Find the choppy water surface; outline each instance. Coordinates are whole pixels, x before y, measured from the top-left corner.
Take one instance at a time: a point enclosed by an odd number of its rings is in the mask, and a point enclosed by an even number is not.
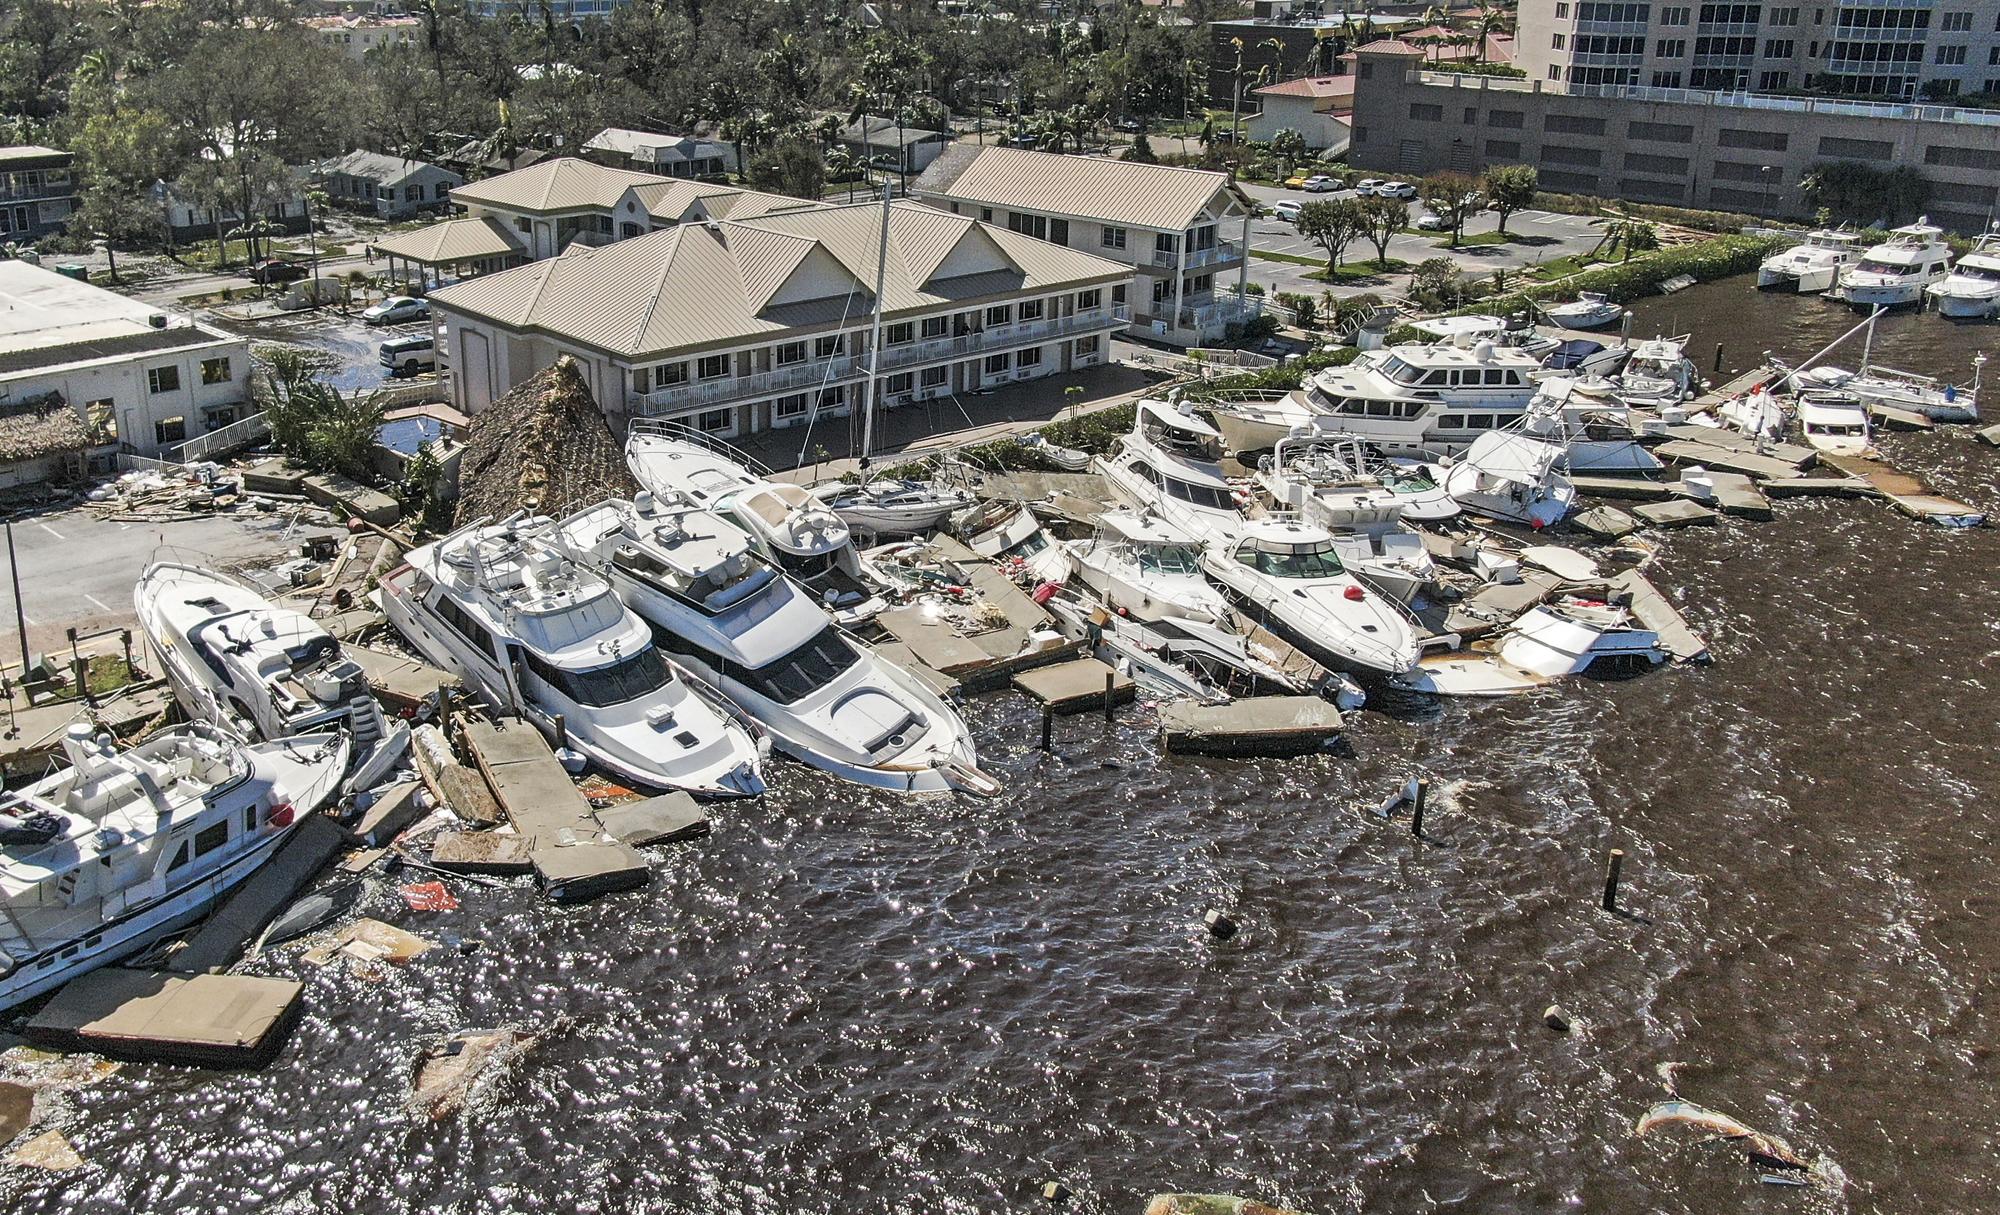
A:
[[[988,1211],[1029,1209],[1042,1179],[1064,1178],[1080,1211],[1133,1212],[1156,1189],[1233,1190],[1315,1211],[1969,1211],[1989,1209],[1996,1182],[1994,880],[2000,532],[1927,529],[1872,503],[1786,504],[1778,522],[1669,536],[1655,576],[1712,642],[1715,664],[1397,719],[1362,713],[1343,753],[1289,763],[1165,760],[1146,708],[1061,722],[1057,756],[1037,755],[1033,713],[1011,694],[975,703],[982,754],[1012,789],[999,803],[904,802],[784,768],[763,804],[723,809],[708,840],[668,852],[650,889],[564,911],[522,889],[463,888],[457,914],[408,914],[385,886],[368,910],[423,933],[452,929],[478,945],[368,977],[284,961],[271,969],[310,980],[310,1013],[275,1066],[251,1075],[135,1067],[74,1096],[62,1124],[92,1169],[0,1181],[13,1211]],[[470,1116],[413,1127],[399,1109],[417,1042],[465,1026],[558,1023],[567,1027]],[[1725,283],[1653,303],[1639,329],[1675,315],[1739,364],[1767,347],[1802,354],[1850,314]],[[1663,1090],[1656,1068],[1679,1060],[1679,1090],[1830,1162],[1834,1188],[1767,1190],[1731,1147],[1631,1128]],[[1888,441],[1894,460],[1973,502],[2000,507],[2000,455],[1961,430]],[[1924,317],[1885,326],[1885,360],[1922,370],[1957,368],[1993,334]],[[1416,769],[1445,785],[1426,845],[1364,810]],[[1631,923],[1595,909],[1605,849],[1626,848]],[[1245,931],[1221,945],[1197,929],[1207,907],[1229,908]],[[1543,1029],[1540,1010],[1558,1000],[1579,1018],[1568,1037]]]

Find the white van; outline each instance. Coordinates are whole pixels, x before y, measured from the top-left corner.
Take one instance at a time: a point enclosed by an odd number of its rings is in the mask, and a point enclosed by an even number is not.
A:
[[[378,351],[380,364],[392,375],[414,375],[421,371],[435,369],[434,336],[427,333],[390,339],[381,343]]]

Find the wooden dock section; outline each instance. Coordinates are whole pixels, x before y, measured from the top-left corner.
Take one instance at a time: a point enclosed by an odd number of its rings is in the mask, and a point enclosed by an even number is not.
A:
[[[1630,595],[1632,615],[1641,626],[1657,634],[1664,649],[1678,662],[1705,661],[1708,657],[1708,644],[1688,626],[1684,618],[1672,602],[1637,570],[1626,570],[1609,579],[1608,584],[1613,590]]]
[[[1801,470],[1809,467],[1818,459],[1819,453],[1810,447],[1789,443],[1758,440],[1729,429],[1688,424],[1674,424],[1664,428],[1665,434],[1673,441],[1698,443],[1705,446],[1722,448],[1735,452],[1758,454],[1790,464]]]
[[[183,948],[170,957],[165,968],[173,973],[197,975],[227,967],[240,956],[250,941],[283,910],[348,843],[348,833],[338,822],[322,812],[306,816],[267,863],[263,864],[224,901]]]
[[[645,857],[623,842],[603,842],[604,829],[538,730],[516,719],[468,719],[464,733],[466,743],[500,807],[517,833],[531,840],[529,859],[545,894],[558,901],[571,901],[645,885],[651,874]]]
[[[1655,447],[1652,454],[1669,463],[1686,466],[1696,465],[1751,476],[1763,481],[1798,477],[1803,466],[1786,459],[1704,442],[1676,439]]]
[[[1803,477],[1767,482],[1759,488],[1770,499],[1786,499],[1798,497],[1839,497],[1848,498],[1874,496],[1876,492],[1870,484],[1858,478],[1843,477]]]
[[[65,1049],[83,1049],[129,1060],[218,1067],[254,1067],[276,1054],[302,1006],[303,985],[295,980],[235,975],[174,975],[109,966],[83,975],[60,990],[27,1025],[29,1039]]]
[[[876,622],[901,648],[891,653],[900,662],[904,653],[921,669],[927,682],[938,678],[953,681],[970,694],[1001,688],[1022,671],[1078,657],[1083,642],[1061,640],[1052,616],[994,566],[951,537],[941,536],[929,542],[939,556],[961,567],[980,598],[996,610],[999,618],[970,630],[955,623],[929,603],[912,603],[881,613]]]
[[[1866,408],[1869,417],[1879,427],[1884,429],[1910,431],[1930,431],[1936,425],[1929,416],[1919,412],[1871,402]]]
[[[1709,475],[1713,490],[1712,506],[1725,515],[1747,518],[1758,521],[1769,521],[1775,518],[1770,501],[1751,477],[1741,474],[1712,471]]]
[[[2000,424],[1982,427],[1976,433],[1980,440],[1990,446],[2000,447]]]
[[[1582,511],[1570,516],[1569,522],[1572,527],[1598,539],[1608,541],[1619,541],[1640,528],[1637,520],[1622,510],[1608,506],[1600,506]]]
[[[1848,476],[1865,482],[1900,511],[1910,517],[1953,527],[1977,526],[1985,521],[1985,512],[1965,503],[1934,493],[1918,479],[1897,471],[1881,461],[1860,457],[1828,455],[1824,457],[1826,463]]]
[[[414,658],[349,643],[342,651],[360,665],[372,691],[387,705],[395,709],[410,708],[436,695],[440,687],[450,686],[455,689],[461,686],[458,677]]]
[[[1104,708],[1108,687],[1112,705],[1129,703],[1136,696],[1136,684],[1129,678],[1095,657],[1083,657],[1064,662],[1040,667],[1015,675],[1011,682],[1015,688],[1057,714],[1067,714]]]
[[[1694,501],[1682,499],[1668,502],[1644,504],[1634,508],[1632,513],[1648,526],[1663,528],[1678,528],[1692,526],[1713,526],[1718,518],[1717,512]]]
[[[1667,501],[1678,495],[1676,483],[1645,480],[1641,478],[1585,475],[1571,475],[1570,480],[1578,494],[1591,497],[1641,501]]]
[[[1172,701],[1161,709],[1161,735],[1164,748],[1168,753],[1220,756],[1290,756],[1320,751],[1336,742],[1343,727],[1342,715],[1334,704],[1314,696],[1276,696],[1245,699],[1213,706],[1189,700]]]

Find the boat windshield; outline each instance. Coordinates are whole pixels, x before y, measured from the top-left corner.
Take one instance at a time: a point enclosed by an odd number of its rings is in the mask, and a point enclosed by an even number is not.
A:
[[[1277,552],[1265,551],[1252,542],[1244,544],[1238,551],[1238,561],[1270,577],[1296,579],[1320,579],[1336,577],[1344,573],[1344,567],[1330,545],[1312,549]]]
[[[1856,267],[1859,271],[1892,276],[1902,276],[1915,273],[1919,267],[1912,265],[1887,262],[1872,258],[1863,258]]]
[[[1137,550],[1138,566],[1143,572],[1187,576],[1198,575],[1200,571],[1199,550],[1195,546],[1178,544],[1144,545]]]
[[[756,692],[777,703],[790,704],[828,684],[859,661],[861,653],[829,624],[811,639],[775,661],[754,669],[729,663],[727,673]]]
[[[584,671],[571,671],[556,667],[531,654],[526,659],[531,672],[550,688],[578,705],[589,707],[605,707],[631,702],[659,691],[671,682],[671,673],[657,649],[649,646],[612,665]]]
[[[1161,473],[1160,480],[1163,490],[1172,497],[1206,509],[1226,511],[1233,511],[1237,508],[1230,493],[1227,489],[1186,482]]]
[[[1380,373],[1400,385],[1414,385],[1420,382],[1425,374],[1425,369],[1411,363],[1396,355],[1391,355],[1380,367]]]
[[[2000,266],[1992,267],[1962,264],[1955,271],[1956,275],[1963,278],[1989,282],[2000,282]]]

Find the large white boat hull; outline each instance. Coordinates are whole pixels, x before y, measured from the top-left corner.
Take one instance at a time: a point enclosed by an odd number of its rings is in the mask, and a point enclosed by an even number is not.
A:
[[[2000,310],[2000,292],[1974,294],[1939,291],[1934,288],[1931,293],[1938,315],[1950,319],[1971,320],[1992,319]]]

